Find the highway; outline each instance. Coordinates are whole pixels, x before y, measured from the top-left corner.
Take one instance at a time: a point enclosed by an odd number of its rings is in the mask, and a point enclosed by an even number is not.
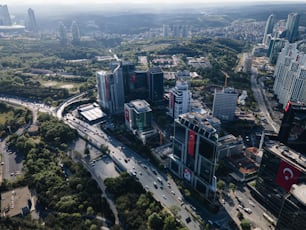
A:
[[[192,215],[190,214],[191,208],[188,204],[181,205],[182,195],[174,182],[171,178],[168,178],[156,168],[146,159],[140,156],[132,150],[125,146],[114,138],[109,136],[101,130],[95,126],[92,126],[76,118],[72,114],[68,114],[62,119],[73,128],[77,129],[80,135],[85,138],[95,146],[100,147],[100,144],[107,145],[110,151],[110,156],[114,162],[119,162],[119,164],[125,168],[127,172],[134,176],[143,186],[146,190],[151,192],[154,198],[158,201],[165,207],[169,209],[174,206],[178,207],[178,214],[181,218],[182,223],[192,230],[200,229],[200,223],[191,219]],[[99,175],[100,169],[98,164],[91,168],[93,169],[95,175]],[[192,221],[186,224],[186,220],[189,216]],[[193,215],[197,215],[194,212]]]
[[[259,108],[263,115],[267,121],[267,122],[271,127],[275,133],[278,133],[279,129],[279,125],[275,123],[271,117],[269,112],[267,108],[263,97],[263,93],[262,90],[257,82],[257,70],[254,68],[253,68],[251,76],[251,85],[254,96],[259,106]]]
[[[45,112],[58,118],[69,125],[69,126],[78,130],[79,135],[84,137],[91,143],[99,148],[102,144],[107,145],[110,151],[110,156],[114,162],[120,162],[123,167],[131,174],[141,183],[146,190],[151,192],[154,198],[158,201],[165,207],[169,209],[174,206],[178,206],[178,215],[181,219],[181,223],[191,230],[200,230],[200,223],[192,219],[191,211],[192,212],[190,205],[186,203],[181,206],[182,195],[174,182],[171,178],[168,178],[156,168],[147,160],[143,158],[127,147],[114,138],[110,137],[96,126],[92,126],[74,117],[73,115],[69,114],[63,118],[62,115],[63,110],[67,105],[84,95],[78,95],[67,100],[57,108],[47,106],[39,103],[22,100],[18,98],[14,98],[0,97],[0,100],[17,105],[26,107],[37,113],[38,111]],[[5,167],[6,175],[12,171],[19,172],[21,169],[12,165],[8,162],[15,162],[11,158],[5,158]],[[97,176],[101,170],[98,164],[89,169],[93,176],[97,181],[99,185],[103,184],[103,179],[99,176]],[[11,157],[16,156],[13,154],[4,154],[5,155]],[[189,216],[191,220],[188,224],[186,222],[186,221]],[[5,145],[1,147],[5,150]],[[85,166],[88,170],[88,165]],[[193,215],[197,216],[194,212]],[[154,186],[155,183],[158,186]]]

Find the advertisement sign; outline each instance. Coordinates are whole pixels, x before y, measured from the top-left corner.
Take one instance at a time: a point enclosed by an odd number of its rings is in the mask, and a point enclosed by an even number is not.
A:
[[[289,100],[285,108],[285,112],[287,112],[289,110],[291,103]]]
[[[195,145],[196,134],[193,130],[189,130],[188,135],[188,154],[193,157],[194,157]]]
[[[288,192],[293,184],[297,183],[300,172],[298,169],[293,166],[289,164],[284,161],[281,161],[279,165],[278,171],[275,179],[275,183],[282,187],[286,191]]]
[[[109,99],[109,86],[108,75],[105,79],[105,96],[107,102]]]
[[[170,108],[173,109],[174,105],[174,96],[172,92],[170,92],[170,99],[169,97],[170,101]]]
[[[131,81],[134,83],[136,83],[137,79],[136,80],[136,75],[134,73],[131,77]]]

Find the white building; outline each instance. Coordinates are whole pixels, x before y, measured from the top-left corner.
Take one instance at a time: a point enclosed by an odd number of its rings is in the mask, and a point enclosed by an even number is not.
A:
[[[225,88],[219,91],[218,92],[215,88],[214,96],[212,114],[213,112],[213,116],[218,118],[221,120],[227,120],[229,121],[234,119],[237,102],[237,99],[238,95],[233,88]]]
[[[190,111],[191,93],[188,88],[188,84],[186,81],[178,80],[177,79],[176,86],[170,90],[169,97],[169,115],[175,119],[176,118],[181,114],[186,113]]]
[[[305,40],[300,42],[292,43],[287,42],[282,50],[279,55],[276,65],[274,75],[275,79],[273,89],[275,94],[276,94],[280,104],[282,104],[285,108],[285,106],[289,100],[292,101],[306,103],[306,56],[304,52],[306,45]]]

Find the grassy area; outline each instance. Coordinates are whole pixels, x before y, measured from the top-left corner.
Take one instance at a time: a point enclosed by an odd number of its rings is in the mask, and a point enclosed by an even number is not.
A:
[[[69,92],[70,93],[75,93],[79,92],[79,90],[80,86],[84,83],[67,82],[58,81],[54,81],[48,80],[49,81],[43,80],[39,80],[40,84],[45,87],[60,88],[66,88]]]

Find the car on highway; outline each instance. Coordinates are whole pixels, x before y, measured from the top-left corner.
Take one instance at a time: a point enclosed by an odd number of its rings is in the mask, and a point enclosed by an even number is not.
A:
[[[253,211],[249,208],[244,208],[244,211],[249,214],[253,213],[251,212]]]
[[[172,189],[171,193],[174,195],[175,195],[175,193]]]
[[[166,199],[167,199],[166,195],[162,195],[163,198]]]
[[[153,184],[156,189],[158,189],[157,183],[154,181]]]

